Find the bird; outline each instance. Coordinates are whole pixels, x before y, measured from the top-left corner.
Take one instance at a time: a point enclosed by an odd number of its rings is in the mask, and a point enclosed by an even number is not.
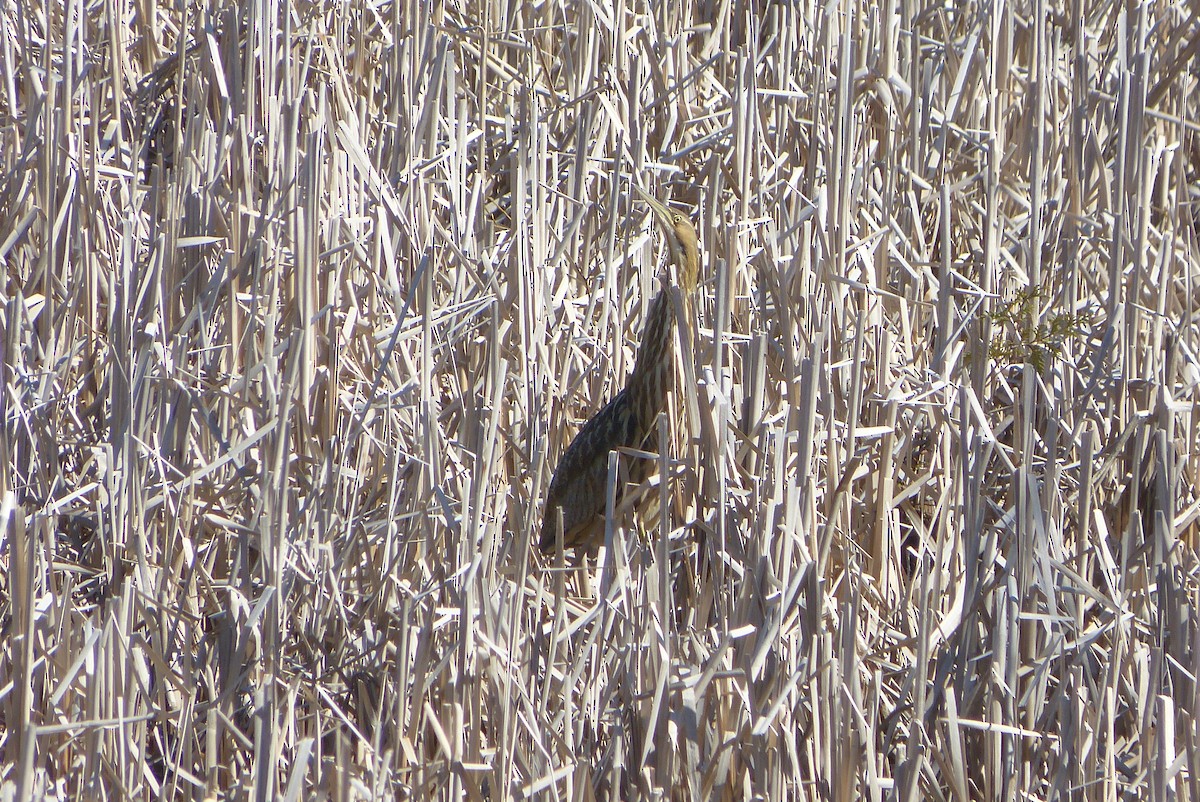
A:
[[[650,304],[633,371],[623,388],[581,428],[562,456],[554,472],[545,500],[539,547],[544,554],[557,549],[559,513],[561,509],[564,548],[589,547],[600,544],[604,534],[603,519],[607,497],[608,453],[619,448],[642,449],[654,432],[659,413],[666,409],[667,393],[674,385],[674,343],[676,320],[670,285],[666,281]],[[685,299],[685,309],[691,309],[700,269],[699,238],[688,216],[665,205],[634,184],[633,188],[648,205],[665,236],[670,262],[674,264]],[[649,460],[637,459],[630,469],[628,480],[639,484],[650,471]]]

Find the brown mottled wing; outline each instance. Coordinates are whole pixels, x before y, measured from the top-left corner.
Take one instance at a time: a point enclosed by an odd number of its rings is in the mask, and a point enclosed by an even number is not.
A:
[[[614,449],[639,446],[638,426],[628,392],[623,389],[582,427],[564,453],[553,476],[546,498],[539,547],[544,553],[553,550],[557,542],[557,509],[562,508],[564,539],[564,546],[569,548],[585,544],[595,536],[595,527],[591,526],[597,517],[604,514],[607,498],[608,453]]]

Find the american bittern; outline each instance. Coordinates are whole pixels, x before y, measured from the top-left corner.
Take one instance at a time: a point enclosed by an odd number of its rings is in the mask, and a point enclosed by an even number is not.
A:
[[[652,300],[633,372],[624,388],[582,427],[564,453],[553,476],[546,498],[539,547],[544,553],[553,550],[557,544],[558,520],[561,509],[564,548],[596,545],[603,536],[603,518],[607,496],[608,452],[621,448],[642,448],[654,431],[658,414],[666,408],[667,394],[674,382],[674,355],[675,315],[669,287],[663,287]],[[672,210],[635,186],[635,190],[650,206],[664,232],[672,262],[677,266],[679,283],[689,299],[695,291],[699,268],[698,236],[687,215]],[[637,459],[630,472],[630,481],[640,482],[650,471],[646,460]]]

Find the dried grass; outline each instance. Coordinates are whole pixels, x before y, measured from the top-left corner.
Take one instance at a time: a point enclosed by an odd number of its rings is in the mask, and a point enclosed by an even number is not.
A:
[[[5,265],[0,543],[0,798],[933,799],[1200,799],[1198,526],[1200,22],[1184,4],[973,5],[716,3],[214,4],[8,3],[0,16],[0,261]],[[614,519],[599,566],[582,577],[535,557],[530,549],[551,467],[575,430],[625,380],[661,262],[661,241],[627,191],[632,178],[696,210],[705,257],[695,354],[675,403],[662,528],[643,534],[629,513]]]

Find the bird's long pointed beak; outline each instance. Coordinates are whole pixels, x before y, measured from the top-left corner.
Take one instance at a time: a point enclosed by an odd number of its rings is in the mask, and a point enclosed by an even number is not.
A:
[[[699,266],[698,239],[693,225],[686,217],[668,207],[631,182],[633,189],[650,207],[663,230],[665,242],[670,254],[670,262],[677,268],[680,285],[689,296],[695,289]]]
[[[659,201],[636,184],[630,184],[634,190],[650,207],[653,211],[659,223],[669,231],[671,227],[672,212],[669,207]]]

